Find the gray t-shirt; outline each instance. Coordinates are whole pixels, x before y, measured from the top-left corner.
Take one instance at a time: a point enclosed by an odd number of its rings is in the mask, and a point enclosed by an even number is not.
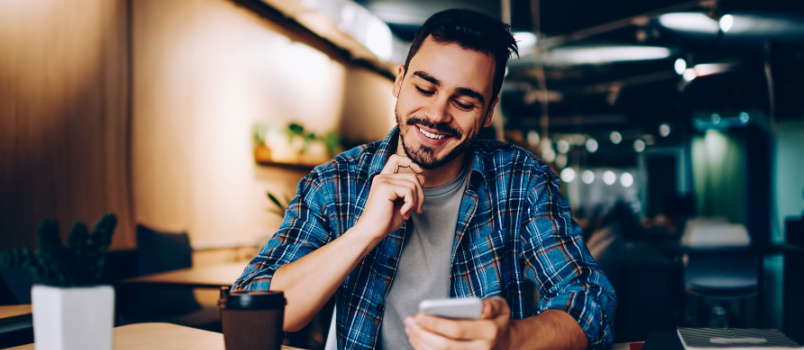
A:
[[[403,318],[416,314],[418,310],[418,303],[423,299],[448,298],[451,269],[451,251],[454,240],[460,204],[466,185],[466,178],[470,167],[466,167],[459,177],[451,182],[438,188],[424,189],[425,200],[422,214],[413,214],[411,218],[413,225],[413,231],[406,237],[396,273],[386,299],[381,329],[381,346],[386,350],[411,348],[404,330]]]

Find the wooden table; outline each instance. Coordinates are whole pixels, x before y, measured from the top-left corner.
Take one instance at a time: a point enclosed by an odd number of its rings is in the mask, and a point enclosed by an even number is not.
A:
[[[222,286],[232,285],[245,269],[247,263],[229,263],[224,264],[187,268],[137,277],[123,280],[117,283],[120,285],[143,285],[159,287],[176,287],[199,288],[219,288]]]
[[[167,323],[139,323],[116,327],[113,331],[113,349],[118,350],[137,350],[141,349],[156,350],[192,349],[197,350],[225,350],[223,339],[223,334]],[[634,350],[634,345],[641,346],[644,342],[634,342],[632,343],[619,343],[611,345],[610,350]],[[35,350],[35,344],[27,344],[7,349],[11,350]],[[282,345],[282,350],[303,350],[301,349]]]
[[[8,305],[0,306],[0,322],[4,322],[8,320],[18,319],[21,317],[30,317],[32,313],[32,308],[30,304],[23,304],[19,305]]]
[[[0,336],[25,329],[28,329],[32,327],[32,308],[30,304],[23,304],[21,305],[8,305],[0,306]]]
[[[115,350],[141,349],[168,350],[180,349],[209,350],[224,350],[223,334],[167,323],[140,323],[122,326],[114,328],[113,341]],[[15,350],[23,350],[34,349],[34,343],[21,346],[9,348]],[[282,345],[282,350],[299,350],[299,349]]]

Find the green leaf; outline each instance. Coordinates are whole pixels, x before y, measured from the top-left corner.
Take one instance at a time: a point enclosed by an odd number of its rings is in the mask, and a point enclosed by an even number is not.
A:
[[[285,209],[285,208],[276,196],[275,197],[272,193],[268,192],[267,195],[269,199],[274,205],[283,210]]]
[[[297,123],[292,123],[288,125],[288,130],[291,134],[302,135],[304,131],[304,127],[301,125]]]
[[[88,238],[89,234],[86,224],[80,222],[76,222],[73,226],[68,237],[67,244],[68,249],[72,251],[83,251],[87,243]]]

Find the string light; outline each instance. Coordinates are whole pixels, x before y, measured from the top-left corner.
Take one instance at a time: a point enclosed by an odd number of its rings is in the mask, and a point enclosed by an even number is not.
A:
[[[590,138],[586,141],[585,145],[587,149],[590,153],[595,153],[598,149],[598,143],[594,138]]]
[[[575,177],[576,177],[576,173],[574,169],[570,167],[567,167],[562,170],[560,174],[561,179],[565,182],[569,183],[573,181],[574,181]]]
[[[662,123],[659,127],[659,132],[662,137],[667,137],[671,133],[671,129],[669,125],[665,123]]]
[[[603,177],[603,182],[608,185],[613,185],[616,181],[616,176],[613,171],[609,170],[608,170],[604,172]]]
[[[593,171],[586,169],[582,174],[582,181],[587,184],[591,184],[595,179],[595,175]]]
[[[636,139],[634,143],[634,148],[636,152],[642,152],[645,150],[646,146],[645,142],[643,140],[639,139]]]
[[[632,186],[634,182],[634,178],[633,177],[630,173],[626,172],[624,172],[620,177],[620,183],[625,187],[630,187]]]
[[[613,144],[619,144],[622,140],[623,138],[621,134],[617,131],[612,131],[610,134],[610,139]]]

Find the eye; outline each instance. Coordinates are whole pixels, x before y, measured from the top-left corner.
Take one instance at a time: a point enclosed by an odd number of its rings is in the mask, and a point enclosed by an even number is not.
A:
[[[416,86],[416,88],[419,92],[420,93],[424,95],[430,95],[434,94],[434,91],[430,90],[427,90],[419,86]]]
[[[469,104],[460,102],[461,101],[455,100],[455,104],[459,107],[458,108],[465,110],[469,110],[475,107],[474,106],[474,105],[470,103]]]

